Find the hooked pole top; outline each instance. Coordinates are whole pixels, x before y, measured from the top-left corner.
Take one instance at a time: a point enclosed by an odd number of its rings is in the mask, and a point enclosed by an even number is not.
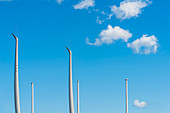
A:
[[[12,33],[11,33],[14,37],[17,41],[19,39]]]

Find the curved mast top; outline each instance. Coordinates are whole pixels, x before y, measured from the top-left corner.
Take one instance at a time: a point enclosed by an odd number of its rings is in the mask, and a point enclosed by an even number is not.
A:
[[[15,44],[16,42],[15,47],[15,64],[14,79],[14,93],[15,107],[15,113],[20,113],[20,106],[19,91],[19,87],[18,72],[18,39],[15,35],[11,33],[14,37],[16,41]]]
[[[71,50],[66,47],[67,51],[68,49],[69,55],[69,109],[70,113],[74,113],[74,107],[73,96],[73,92],[72,79],[72,55]]]
[[[19,39],[12,33],[11,33],[14,37],[17,41]]]

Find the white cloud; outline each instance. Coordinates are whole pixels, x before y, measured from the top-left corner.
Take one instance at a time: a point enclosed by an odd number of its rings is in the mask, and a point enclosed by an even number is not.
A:
[[[95,6],[95,0],[82,0],[81,2],[75,5],[73,5],[74,9],[89,9],[87,8],[91,7]]]
[[[100,35],[99,33],[99,38],[96,38],[94,43],[90,43],[89,39],[87,37],[86,42],[86,44],[91,45],[99,46],[103,44],[104,42],[104,44],[108,44],[108,45],[115,42],[117,40],[122,40],[126,42],[129,41],[127,40],[133,36],[131,35],[133,34],[129,33],[129,30],[125,30],[119,27],[120,26],[115,26],[114,28],[110,25],[108,25],[107,29],[101,31]]]
[[[91,45],[99,46],[103,44],[102,43],[100,40],[101,39],[96,38],[94,43],[90,43],[90,42],[89,38],[86,38],[86,44]]]
[[[107,12],[106,14],[104,11],[99,12],[103,15],[104,15],[109,17],[105,19],[100,19],[100,17],[98,15],[97,18],[96,22],[99,24],[101,24],[110,18],[110,17]]]
[[[112,13],[108,15],[108,19],[107,17],[106,20],[110,20],[113,15],[113,13]]]
[[[107,14],[103,11],[101,11],[101,14],[105,15]]]
[[[0,0],[0,2],[9,2],[13,0],[11,0]]]
[[[140,102],[140,101],[136,99],[134,102],[134,106],[142,108],[147,107],[147,103],[143,101]]]
[[[96,21],[98,24],[102,24],[105,20],[100,20],[99,18],[101,17],[98,16]]]
[[[139,14],[141,14],[142,8],[147,7],[145,6],[149,6],[147,5],[151,3],[151,2],[147,0],[126,0],[122,2],[121,2],[119,7],[115,6],[116,5],[111,6],[111,10],[115,16],[119,19],[123,20],[125,19],[129,19],[133,17],[138,17]]]
[[[151,36],[145,35],[144,34],[141,38],[136,40],[131,43],[129,43],[126,45],[130,48],[133,48],[131,49],[135,52],[133,53],[145,54],[156,53],[157,51],[158,45],[157,41],[158,42],[157,38],[153,35]]]
[[[93,9],[94,12],[98,12],[100,10],[98,9]]]
[[[65,0],[56,0],[59,5]]]

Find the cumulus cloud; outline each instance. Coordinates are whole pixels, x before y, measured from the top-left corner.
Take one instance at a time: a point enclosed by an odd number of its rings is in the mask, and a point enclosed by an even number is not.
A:
[[[158,45],[157,41],[158,43],[158,39],[153,35],[151,36],[145,35],[144,34],[141,38],[136,40],[131,43],[129,43],[128,42],[127,47],[132,48],[132,50],[135,52],[133,53],[145,54],[156,53],[157,51]]]
[[[122,2],[121,2],[119,7],[115,6],[116,5],[111,6],[111,10],[115,16],[119,19],[123,20],[125,19],[129,19],[133,17],[138,17],[139,14],[141,14],[142,8],[147,7],[145,6],[149,6],[147,5],[151,3],[151,2],[147,0],[126,0]]]
[[[140,102],[140,101],[136,99],[134,102],[134,106],[141,108],[147,107],[147,103],[143,101]]]
[[[114,28],[110,25],[108,25],[107,29],[101,31],[100,35],[99,33],[99,38],[96,38],[94,43],[91,43],[89,39],[87,37],[86,42],[86,44],[91,45],[99,46],[103,44],[104,42],[104,44],[108,44],[108,45],[115,42],[117,40],[122,40],[126,42],[128,41],[128,39],[132,37],[132,34],[128,32],[130,31],[129,30],[125,30],[119,27],[120,26],[115,26]]]
[[[81,2],[75,5],[73,5],[74,9],[89,9],[87,8],[91,7],[95,6],[95,0],[82,0]]]

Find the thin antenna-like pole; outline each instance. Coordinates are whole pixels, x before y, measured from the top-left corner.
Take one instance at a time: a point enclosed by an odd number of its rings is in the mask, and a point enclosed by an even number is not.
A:
[[[18,39],[13,33],[12,35],[14,36],[15,40],[15,64],[14,79],[14,93],[15,107],[15,113],[20,113],[20,106],[19,91],[19,87],[18,72]]]
[[[126,113],[128,113],[128,79],[127,78],[125,79],[126,85]]]
[[[74,113],[74,108],[73,95],[73,91],[72,78],[72,54],[70,50],[66,47],[69,53],[69,109],[70,113]]]
[[[31,113],[34,113],[34,85],[32,81],[31,86]]]
[[[77,80],[77,113],[79,113],[79,80]]]

